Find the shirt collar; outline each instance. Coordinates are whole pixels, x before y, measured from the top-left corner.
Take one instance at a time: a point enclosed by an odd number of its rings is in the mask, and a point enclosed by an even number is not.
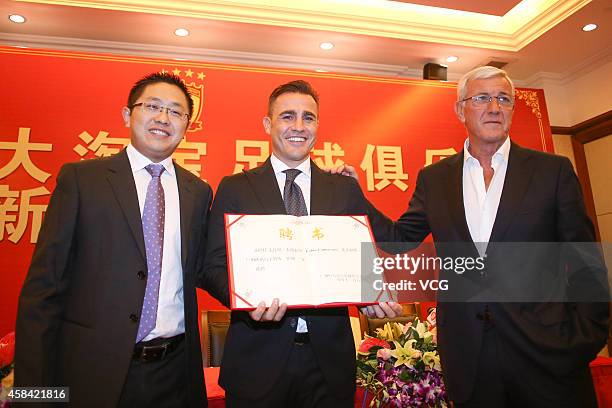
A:
[[[271,164],[273,168],[275,174],[277,175],[290,168],[288,165],[283,162],[276,156],[272,152],[270,159]],[[299,170],[304,174],[310,178],[311,174],[311,163],[309,158],[305,160],[297,166],[295,168]]]
[[[152,163],[152,161],[141,153],[130,143],[126,149],[132,171],[134,173],[138,171],[144,170],[146,166]],[[168,174],[173,176],[175,171],[172,159],[172,157],[168,157],[157,164],[163,164],[165,169]]]
[[[508,162],[511,143],[510,145],[510,139],[508,135],[503,143],[494,154],[493,157],[492,162],[496,162],[501,159],[506,163]],[[479,164],[478,160],[471,155],[468,149],[469,145],[469,138],[466,138],[464,145],[464,164],[469,161],[473,161]]]

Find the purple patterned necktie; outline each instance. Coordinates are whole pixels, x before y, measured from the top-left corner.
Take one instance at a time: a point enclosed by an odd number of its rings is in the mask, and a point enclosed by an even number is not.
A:
[[[284,201],[287,214],[297,216],[304,216],[308,215],[307,207],[301,190],[295,181],[295,180],[301,171],[297,169],[288,169],[283,171],[286,175],[284,190]]]
[[[152,177],[148,185],[142,219],[148,273],[145,294],[136,342],[140,342],[155,328],[158,305],[163,249],[165,214],[165,203],[164,192],[160,177],[164,170],[164,166],[160,164],[149,164],[145,168]]]

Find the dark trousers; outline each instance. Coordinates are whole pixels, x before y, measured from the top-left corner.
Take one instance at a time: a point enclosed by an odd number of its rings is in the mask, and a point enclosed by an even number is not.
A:
[[[310,344],[294,344],[283,374],[270,393],[260,400],[251,400],[237,397],[226,393],[226,408],[232,408],[348,408],[354,406],[354,395],[346,399],[339,399],[331,394],[324,377],[317,363],[316,357]],[[354,375],[354,373],[347,373],[347,375]]]
[[[119,408],[148,408],[152,407],[161,408],[185,407],[188,405],[186,388],[187,378],[186,372],[187,366],[185,348],[185,341],[181,341],[177,348],[159,360],[147,362],[132,360],[118,405]]]
[[[512,408],[516,407],[527,408],[598,408],[591,375],[588,365],[568,376],[554,376],[541,370],[537,365],[527,359],[504,342],[495,328],[485,331],[483,340],[475,386],[470,399],[464,403],[455,403],[455,408]]]

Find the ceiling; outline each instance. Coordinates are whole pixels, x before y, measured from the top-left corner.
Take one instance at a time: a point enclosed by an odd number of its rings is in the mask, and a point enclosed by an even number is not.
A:
[[[503,16],[520,2],[520,0],[495,0],[491,1],[471,0],[394,0],[403,3],[410,3],[442,8],[460,10],[477,13],[499,16]]]
[[[492,61],[507,62],[505,68],[520,85],[543,76],[563,81],[582,75],[593,67],[612,59],[612,0],[414,0],[410,1],[368,0],[199,0],[134,0],[80,1],[75,0],[23,1],[0,0],[0,44],[25,47],[77,50],[207,61],[405,77],[420,77],[424,63],[434,62],[448,65],[449,79],[454,80],[473,67]],[[12,13],[23,14],[28,20],[23,24],[14,24],[6,18]],[[191,34],[187,37],[177,37],[173,33],[178,26],[188,28]],[[320,50],[319,43],[330,40],[336,46],[330,51]],[[595,22],[600,28],[591,32],[582,32],[581,26]],[[459,56],[458,62],[445,63],[446,56]]]

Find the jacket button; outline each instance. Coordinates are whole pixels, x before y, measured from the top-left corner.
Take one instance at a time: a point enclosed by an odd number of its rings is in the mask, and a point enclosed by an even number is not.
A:
[[[138,321],[138,316],[135,314],[130,314],[130,316],[129,317],[131,321],[135,323],[136,322]]]
[[[297,324],[297,318],[291,318],[290,321],[289,325],[290,323],[291,328],[296,328]]]
[[[143,280],[147,277],[146,276],[145,272],[141,270],[142,271],[138,271],[137,275],[138,279]]]

